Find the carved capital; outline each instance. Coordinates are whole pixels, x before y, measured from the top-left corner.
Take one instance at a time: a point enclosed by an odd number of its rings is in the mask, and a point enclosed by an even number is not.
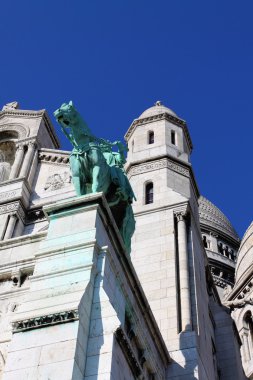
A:
[[[12,212],[8,215],[11,217],[17,217],[17,213],[16,212]]]
[[[177,212],[179,213],[175,213],[176,218],[178,222],[183,221],[185,218],[185,213],[181,212]]]
[[[29,150],[35,150],[37,148],[37,144],[35,140],[30,140],[29,142],[28,140],[27,146]]]
[[[187,216],[188,212],[188,207],[186,206],[177,210],[174,210],[174,214],[177,220],[177,222],[179,222],[185,220]]]

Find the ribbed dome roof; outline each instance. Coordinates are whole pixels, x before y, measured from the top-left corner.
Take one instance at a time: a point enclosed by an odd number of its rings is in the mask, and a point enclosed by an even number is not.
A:
[[[199,202],[199,211],[200,223],[220,231],[236,240],[239,240],[239,237],[236,232],[232,225],[226,216],[211,202],[204,197],[200,195]]]
[[[253,268],[253,221],[245,233],[241,242],[241,244],[238,252],[238,256],[235,275],[236,275],[236,281],[240,281],[239,280],[247,271],[252,272]]]
[[[163,105],[162,105],[161,101],[157,101],[154,106],[151,107],[144,111],[139,117],[140,118],[144,118],[153,116],[164,113],[167,113],[173,116],[178,117],[174,111],[173,111],[169,108]]]

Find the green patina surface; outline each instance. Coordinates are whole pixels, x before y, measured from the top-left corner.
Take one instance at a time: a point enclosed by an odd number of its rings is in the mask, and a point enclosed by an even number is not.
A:
[[[124,155],[126,148],[122,142],[118,141],[113,142],[100,138],[95,137],[81,116],[74,107],[72,101],[65,103],[58,109],[54,113],[62,131],[74,147],[70,156],[70,164],[73,182],[77,195],[79,196],[91,193],[104,192],[126,247],[128,254],[131,250],[131,240],[135,227],[135,222],[131,203],[135,197],[128,179],[124,170],[125,157]],[[114,151],[115,147],[118,151]]]

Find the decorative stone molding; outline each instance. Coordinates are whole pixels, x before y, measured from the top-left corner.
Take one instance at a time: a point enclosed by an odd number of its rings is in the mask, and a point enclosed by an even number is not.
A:
[[[120,327],[116,330],[115,335],[117,340],[128,362],[131,369],[136,377],[140,376],[142,372],[142,368],[141,364],[137,358],[134,350],[132,346],[130,341],[121,327]]]
[[[25,211],[24,211],[22,206],[21,206],[20,202],[12,202],[14,203],[3,204],[5,205],[0,205],[0,214],[2,214],[9,213],[7,214],[13,213],[17,213],[20,218],[24,221],[25,219]],[[14,193],[14,191],[10,192],[13,193]]]
[[[172,161],[167,158],[163,158],[163,159],[153,161],[149,163],[145,163],[137,165],[131,167],[129,171],[129,175],[136,175],[147,172],[163,168],[168,168],[174,171],[187,177],[190,177],[190,170],[187,168]]]
[[[15,198],[18,193],[18,191],[16,190],[11,190],[6,192],[0,193],[0,202],[5,201],[9,199]],[[1,214],[4,206],[0,206],[0,212]],[[9,204],[8,206],[10,206]]]
[[[224,288],[228,285],[233,286],[233,283],[228,280],[221,277],[217,276],[213,274],[212,275],[213,279],[215,284],[216,285],[222,288]]]
[[[43,316],[37,317],[32,318],[19,321],[16,321],[12,323],[13,333],[17,333],[20,332],[34,329],[53,325],[57,324],[70,322],[75,321],[79,319],[79,315],[78,310],[68,310],[70,311],[65,311],[51,314]]]
[[[44,162],[58,164],[65,164],[65,165],[69,163],[69,157],[67,156],[55,153],[50,153],[40,152],[39,155],[39,160],[42,162]]]
[[[25,138],[29,136],[29,129],[25,126],[21,124],[10,123],[0,124],[0,133],[5,131],[9,131],[18,133],[18,138],[21,139]],[[0,120],[2,116],[0,111]],[[5,110],[4,113],[5,114],[6,114]]]

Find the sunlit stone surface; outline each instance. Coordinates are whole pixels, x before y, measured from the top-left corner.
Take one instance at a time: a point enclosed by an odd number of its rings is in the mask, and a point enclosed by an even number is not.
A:
[[[77,197],[72,182],[69,164],[69,152],[61,150],[53,127],[45,110],[35,111],[18,109],[18,102],[7,103],[0,114],[0,379],[7,380],[48,379],[52,380],[139,379],[205,380],[224,379],[240,380],[252,376],[253,366],[251,281],[253,269],[252,248],[252,227],[247,231],[239,249],[240,241],[231,224],[220,210],[200,195],[190,162],[192,143],[186,122],[159,101],[134,120],[126,134],[129,151],[125,168],[137,199],[133,206],[137,227],[132,240],[132,253],[129,257],[104,195],[97,193]]]

